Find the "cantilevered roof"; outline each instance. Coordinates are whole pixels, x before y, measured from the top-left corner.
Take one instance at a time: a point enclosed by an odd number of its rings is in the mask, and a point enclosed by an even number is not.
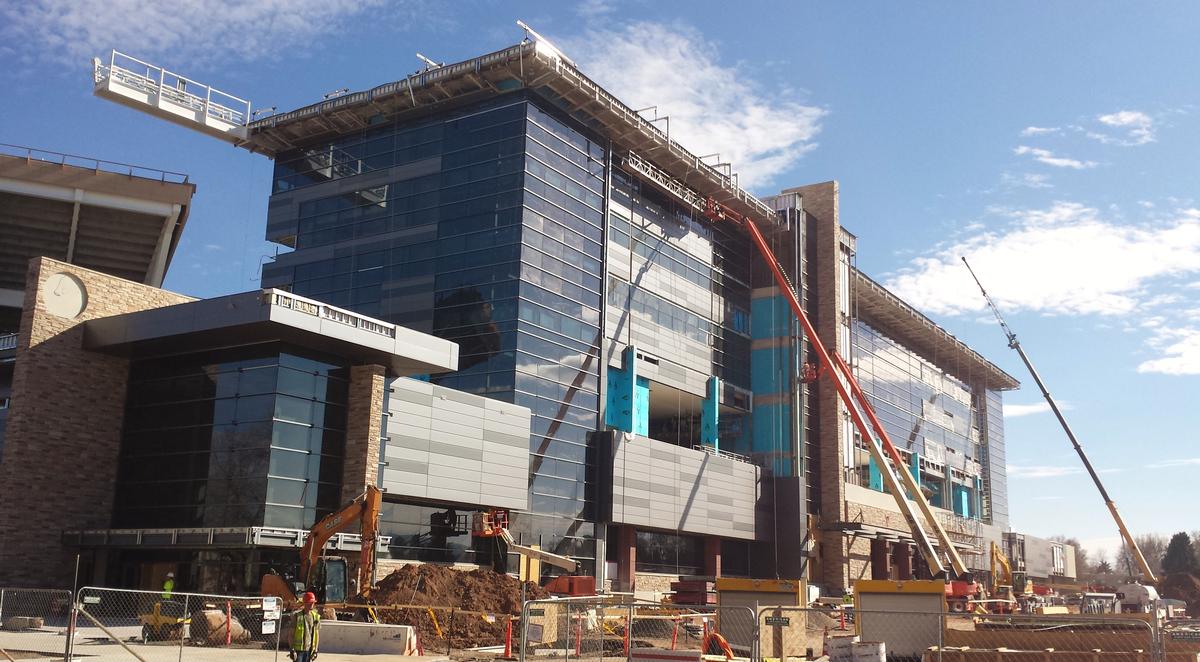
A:
[[[93,350],[132,356],[157,356],[273,341],[282,341],[345,358],[353,363],[383,365],[397,376],[444,373],[458,369],[458,345],[453,342],[321,303],[280,290],[266,289],[91,320],[85,323],[84,347]]]
[[[44,256],[159,287],[184,228],[195,188],[186,175],[8,145],[0,145],[0,291],[22,292],[29,259]]]
[[[458,63],[441,66],[368,90],[356,92],[249,123],[236,142],[241,146],[273,157],[280,151],[317,142],[385,120],[401,119],[523,88],[534,90],[582,123],[611,138],[617,158],[633,170],[664,185],[664,176],[675,181],[668,184],[687,200],[696,194],[712,197],[731,208],[756,219],[774,221],[774,211],[737,185],[735,175],[710,165],[669,137],[669,133],[630,108],[583,74],[552,47],[541,41],[527,41],[509,48]]]
[[[946,371],[969,383],[982,382],[987,388],[995,390],[1012,390],[1019,387],[1019,381],[989,361],[924,315],[857,269],[852,272],[856,309],[860,318]]]

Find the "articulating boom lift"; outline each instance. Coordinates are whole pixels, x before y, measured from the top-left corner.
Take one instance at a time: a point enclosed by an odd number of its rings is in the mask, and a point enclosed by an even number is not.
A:
[[[1118,511],[1115,503],[1110,497],[1056,402],[1053,398],[1013,332],[1001,315],[998,308],[984,288],[965,257],[961,257],[1006,336],[1010,348],[1016,350],[1073,446],[1102,497],[1114,520],[1125,543],[1132,552],[1147,581],[1154,584],[1158,581]]]
[[[749,234],[758,251],[772,271],[775,281],[785,296],[820,362],[819,374],[823,373],[829,376],[873,458],[880,469],[886,486],[909,525],[921,553],[935,577],[945,577],[947,570],[938,551],[926,533],[920,517],[904,494],[906,490],[920,509],[920,513],[933,529],[942,550],[949,561],[954,577],[968,575],[968,570],[950,539],[938,521],[916,480],[906,468],[905,464],[876,415],[848,365],[838,354],[827,350],[798,300],[794,287],[753,220],[725,207],[711,197],[706,200],[704,214],[713,222],[731,221],[743,227]],[[899,470],[899,478],[889,462],[889,458]]]

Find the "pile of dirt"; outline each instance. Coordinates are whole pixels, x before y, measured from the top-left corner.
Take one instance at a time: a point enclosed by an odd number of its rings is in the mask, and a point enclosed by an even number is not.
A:
[[[431,651],[446,649],[448,636],[452,648],[502,645],[504,641],[507,616],[519,616],[522,605],[522,581],[485,569],[461,571],[441,566],[423,564],[405,566],[382,578],[372,595],[377,605],[427,605],[432,607],[438,624],[425,608],[379,609],[379,618],[386,623],[415,625],[422,647]],[[524,600],[549,598],[549,594],[535,583],[524,582]]]
[[[1190,573],[1173,573],[1163,578],[1159,588],[1160,596],[1164,598],[1182,600],[1187,603],[1188,614],[1200,613],[1200,579]]]

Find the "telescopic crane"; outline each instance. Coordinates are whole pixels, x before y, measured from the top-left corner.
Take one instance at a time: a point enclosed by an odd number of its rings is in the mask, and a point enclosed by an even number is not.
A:
[[[949,561],[955,579],[968,574],[968,570],[950,539],[937,519],[914,476],[905,467],[905,463],[879,420],[848,365],[836,352],[827,350],[800,303],[791,282],[754,221],[709,197],[705,202],[704,215],[713,222],[731,222],[745,229],[770,269],[777,284],[785,296],[794,315],[801,325],[821,365],[816,374],[827,374],[847,408],[853,422],[882,474],[884,481],[908,524],[919,549],[934,577],[945,577],[947,569],[921,521],[922,517],[934,531],[941,549]],[[920,517],[904,494],[906,490],[920,510]],[[889,459],[900,470],[894,472]]]
[[[1131,550],[1146,580],[1151,583],[1156,583],[1157,579],[1119,513],[1116,505],[1107,492],[1079,442],[1058,406],[1014,333],[1003,318],[998,308],[978,278],[965,257],[960,257],[972,276],[1007,338],[1009,347],[1017,352],[1067,436],[1097,488],[1112,516],[1127,547]]]

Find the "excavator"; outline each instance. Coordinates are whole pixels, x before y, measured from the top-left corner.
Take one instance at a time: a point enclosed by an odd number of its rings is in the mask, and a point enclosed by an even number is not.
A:
[[[349,596],[365,601],[369,598],[373,583],[376,541],[378,537],[378,520],[382,504],[382,490],[369,484],[363,494],[341,509],[323,518],[311,528],[300,552],[300,563],[297,575],[290,580],[278,574],[265,574],[261,581],[261,595],[279,597],[285,609],[297,609],[300,604],[299,596],[308,590],[315,594],[319,604],[346,602]],[[346,558],[320,555],[324,545],[336,534],[357,524],[361,528],[361,548],[356,587],[353,593]]]
[[[989,591],[992,597],[1001,601],[1000,603],[993,602],[991,611],[1012,611],[1020,601],[1029,599],[1033,595],[1032,584],[1028,582],[1024,572],[1014,572],[1010,561],[997,544],[993,540],[990,547],[991,561],[991,583],[989,587]]]

